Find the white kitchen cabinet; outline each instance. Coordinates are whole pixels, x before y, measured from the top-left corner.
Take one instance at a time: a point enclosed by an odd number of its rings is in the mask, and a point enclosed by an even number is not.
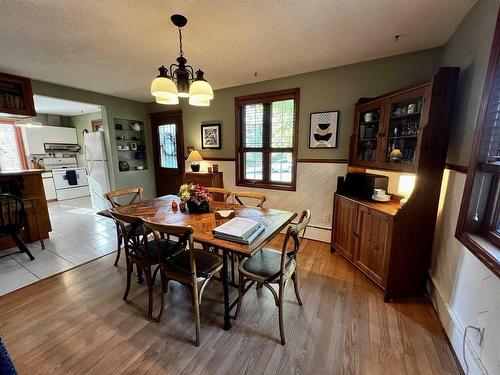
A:
[[[51,177],[46,177],[42,178],[44,189],[46,200],[55,200],[57,197],[53,178],[51,172],[50,174]]]
[[[44,144],[43,137],[43,127],[23,127],[22,130],[25,150],[28,155],[45,154]]]
[[[43,131],[43,143],[55,143],[72,144],[76,144],[77,140],[76,129],[72,128],[60,127],[44,126],[46,127],[42,127]]]
[[[77,140],[76,129],[63,127],[49,126],[44,126],[40,127],[23,127],[23,136],[26,153],[29,155],[45,154],[44,143],[77,144]]]

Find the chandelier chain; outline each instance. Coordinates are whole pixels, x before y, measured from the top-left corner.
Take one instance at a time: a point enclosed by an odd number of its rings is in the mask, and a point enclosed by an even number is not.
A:
[[[180,56],[183,57],[182,40],[182,34],[181,27],[178,28],[179,32],[179,42],[180,52]]]

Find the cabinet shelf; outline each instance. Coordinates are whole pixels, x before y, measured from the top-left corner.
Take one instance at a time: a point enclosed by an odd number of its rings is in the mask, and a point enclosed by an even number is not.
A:
[[[416,112],[414,113],[408,114],[396,116],[391,116],[391,119],[396,119],[394,120],[398,119],[407,118],[407,117],[416,116],[421,114],[421,112]]]
[[[417,139],[419,135],[417,134],[415,135],[399,136],[393,136],[387,137],[392,140],[405,139]]]

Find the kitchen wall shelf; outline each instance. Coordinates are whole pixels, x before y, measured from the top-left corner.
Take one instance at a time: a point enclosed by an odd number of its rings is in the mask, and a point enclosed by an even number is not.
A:
[[[118,169],[121,173],[143,171],[148,169],[148,164],[144,125],[144,121],[135,120],[121,119],[115,118],[114,122],[115,140],[118,158],[118,163],[123,162],[127,162],[130,168],[129,170],[120,170],[119,165]],[[137,144],[137,150],[130,150],[132,149],[125,150],[117,149],[121,145],[130,147],[131,142]],[[137,124],[142,130],[132,130],[130,126]],[[143,169],[138,170],[137,167],[141,167],[142,165]],[[116,139],[116,138],[122,137],[125,139]],[[130,139],[133,137],[138,139]]]

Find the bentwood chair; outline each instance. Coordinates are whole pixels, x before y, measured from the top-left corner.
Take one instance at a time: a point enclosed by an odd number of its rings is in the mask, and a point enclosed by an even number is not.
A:
[[[214,197],[214,200],[221,202],[226,202],[228,198],[232,194],[231,191],[228,190],[223,188],[211,187],[207,187],[208,192],[215,196],[216,198],[217,196],[223,199],[216,200]]]
[[[113,209],[124,204],[140,203],[143,199],[143,188],[138,187],[136,188],[125,188],[109,192],[104,194],[104,196],[110,203]],[[120,258],[121,252],[121,247],[123,242],[123,238],[120,234],[117,221],[115,221],[117,233],[117,255],[113,266],[117,266]],[[126,199],[126,203],[121,203]],[[140,227],[136,228],[140,230]]]
[[[119,232],[123,239],[125,252],[127,274],[126,287],[123,300],[127,299],[130,290],[132,273],[134,264],[144,271],[146,281],[148,289],[148,304],[147,319],[152,320],[153,298],[153,287],[158,267],[154,272],[152,276],[151,267],[159,265],[160,259],[166,259],[176,254],[184,248],[182,243],[168,240],[163,238],[158,241],[159,253],[157,249],[157,245],[148,241],[149,232],[144,228],[142,228],[142,221],[138,218],[116,213],[110,209],[110,213],[117,223]]]
[[[264,204],[267,199],[267,196],[263,194],[254,192],[246,192],[238,191],[232,193],[233,200],[237,202],[238,204],[243,205],[247,205],[240,199],[242,198],[254,200],[259,200],[255,207],[263,207]]]
[[[195,342],[196,346],[200,346],[200,306],[204,289],[212,277],[222,269],[222,260],[220,256],[203,250],[194,248],[193,235],[193,229],[188,226],[184,226],[164,225],[151,222],[144,219],[144,226],[155,233],[155,241],[159,250],[161,238],[159,234],[176,236],[179,240],[178,244],[187,244],[187,249],[172,257],[166,258],[160,255],[160,268],[162,291],[160,309],[158,316],[156,320],[159,321],[163,312],[164,302],[164,296],[168,289],[168,282],[171,280],[179,282],[187,289],[190,294],[194,312],[196,334],[196,338]]]
[[[5,193],[0,193],[0,237],[6,236],[10,236],[14,241],[21,253],[25,253],[31,260],[35,259],[21,237],[21,233],[25,225],[25,208],[22,199],[11,194]]]
[[[303,236],[311,217],[310,211],[307,210],[303,212],[297,225],[290,225],[287,230],[281,252],[270,249],[264,248],[253,257],[242,260],[239,267],[239,293],[237,309],[235,313],[235,319],[241,308],[245,289],[245,285],[248,281],[260,283],[271,291],[275,299],[275,303],[279,310],[279,325],[281,344],[285,346],[284,322],[283,312],[284,292],[287,281],[291,278],[294,283],[295,294],[299,305],[303,305],[299,293],[299,289],[297,271],[297,255],[300,249],[301,235]],[[293,239],[293,248],[289,252],[289,240]],[[278,294],[273,288],[270,284],[278,284]]]

